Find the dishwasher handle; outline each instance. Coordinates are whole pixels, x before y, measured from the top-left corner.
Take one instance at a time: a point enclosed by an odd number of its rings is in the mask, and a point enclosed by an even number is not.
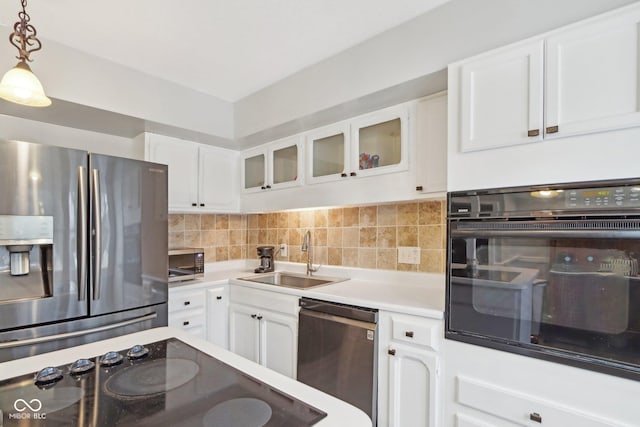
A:
[[[378,317],[378,310],[374,309],[354,306],[346,304],[336,303],[319,300],[304,297],[299,300],[299,305],[302,309],[329,314],[336,316],[373,323],[377,323]]]
[[[300,310],[299,315],[300,317],[306,316],[326,321],[332,322],[339,323],[363,329],[371,330],[376,331],[376,323],[353,319],[348,318],[334,315],[326,313],[309,310],[303,308]]]

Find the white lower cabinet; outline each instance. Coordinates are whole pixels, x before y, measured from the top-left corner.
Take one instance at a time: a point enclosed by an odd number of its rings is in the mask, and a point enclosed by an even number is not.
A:
[[[441,347],[443,322],[438,320],[387,312],[380,312],[379,321],[379,342],[378,425],[393,427],[438,427],[439,409],[440,375],[439,370],[440,358],[437,351]]]
[[[179,328],[193,335],[211,342],[224,348],[228,348],[227,339],[228,321],[228,308],[227,285],[218,283],[209,285],[205,283],[198,283],[193,285],[186,285],[169,289],[168,316],[168,326]]]
[[[292,378],[296,378],[298,319],[298,297],[271,292],[240,287],[233,287],[230,291],[229,320],[229,349],[237,354]]]

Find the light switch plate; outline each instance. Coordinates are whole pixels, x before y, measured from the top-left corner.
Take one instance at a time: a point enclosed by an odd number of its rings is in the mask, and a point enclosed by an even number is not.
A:
[[[420,264],[420,247],[398,247],[398,263],[409,264],[416,264],[414,265]]]

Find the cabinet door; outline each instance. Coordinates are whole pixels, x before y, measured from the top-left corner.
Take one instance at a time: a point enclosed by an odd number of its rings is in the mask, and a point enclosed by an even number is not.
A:
[[[237,169],[238,159],[238,153],[235,151],[214,147],[202,146],[201,144],[199,151],[199,206],[208,210],[221,211],[237,212],[239,208],[239,187],[238,185],[239,177]]]
[[[225,286],[207,289],[207,340],[223,348],[228,349],[228,331],[229,327],[228,322],[229,315],[227,287]]]
[[[382,174],[406,170],[408,166],[408,127],[409,115],[407,105],[390,108],[365,116],[354,119],[351,123],[351,133],[352,141],[350,154],[351,170],[350,175],[363,176]]]
[[[469,61],[462,65],[461,74],[460,151],[471,151],[525,143],[542,140],[543,134],[543,62],[544,42],[540,40],[511,48],[505,49]]]
[[[435,353],[395,344],[389,347],[388,362],[389,375],[388,392],[388,418],[390,427],[436,427],[437,417],[438,372],[437,359]]]
[[[590,22],[548,39],[546,57],[546,134],[556,134],[560,136],[640,125],[639,73],[638,62],[640,10],[637,10],[599,22]]]
[[[267,186],[267,155],[266,148],[263,148],[255,150],[249,150],[243,153],[241,166],[243,182],[242,186],[244,192],[252,192],[264,190]]]
[[[300,136],[290,138],[269,144],[269,164],[268,168],[269,172],[268,177],[269,177],[268,184],[273,188],[280,188],[289,187],[302,184],[302,162],[303,158],[302,151],[302,145],[300,142]]]
[[[230,351],[255,362],[259,362],[259,322],[257,319],[257,308],[238,304],[230,304],[229,309],[229,347]]]
[[[198,145],[190,142],[168,137],[157,135],[150,135],[148,143],[148,160],[154,162],[168,165],[168,210],[190,208],[197,206],[198,200]]]
[[[343,122],[314,130],[306,134],[306,141],[305,145],[307,156],[306,179],[306,183],[317,183],[337,180],[345,178],[349,176],[349,170],[347,170],[350,165],[346,163],[349,155],[349,146],[350,142],[349,127],[347,123]]]
[[[297,336],[298,326],[296,317],[283,315],[277,313],[262,311],[259,317],[263,317],[260,321],[261,332],[260,355],[261,364],[280,373],[288,376],[292,378],[296,378],[297,357]]]
[[[415,166],[416,180],[416,192],[423,193],[442,192],[446,191],[446,177],[447,171],[446,166],[447,160],[446,156],[447,148],[447,96],[445,92],[422,100],[416,104],[415,129],[416,162]]]

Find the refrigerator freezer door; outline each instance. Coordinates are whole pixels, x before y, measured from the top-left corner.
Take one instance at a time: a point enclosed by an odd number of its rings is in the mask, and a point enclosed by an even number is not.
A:
[[[87,184],[87,152],[44,145],[19,142],[0,141],[0,213],[7,221],[2,223],[14,225],[5,227],[0,249],[0,331],[43,323],[86,316],[88,312],[88,304],[84,291],[86,284],[83,270],[79,269],[86,247],[83,243],[83,197]],[[15,268],[11,271],[11,253],[17,249],[11,243],[24,243],[21,250],[28,250],[29,269],[16,274]],[[25,224],[38,224],[36,235],[47,234],[47,239],[35,238]],[[42,224],[47,224],[47,230],[42,230]],[[52,221],[51,234],[48,226]]]
[[[90,201],[90,263],[91,267],[89,293],[90,315],[103,314],[167,302],[168,241],[167,184],[167,166],[123,158],[91,154],[89,170],[91,196]]]

